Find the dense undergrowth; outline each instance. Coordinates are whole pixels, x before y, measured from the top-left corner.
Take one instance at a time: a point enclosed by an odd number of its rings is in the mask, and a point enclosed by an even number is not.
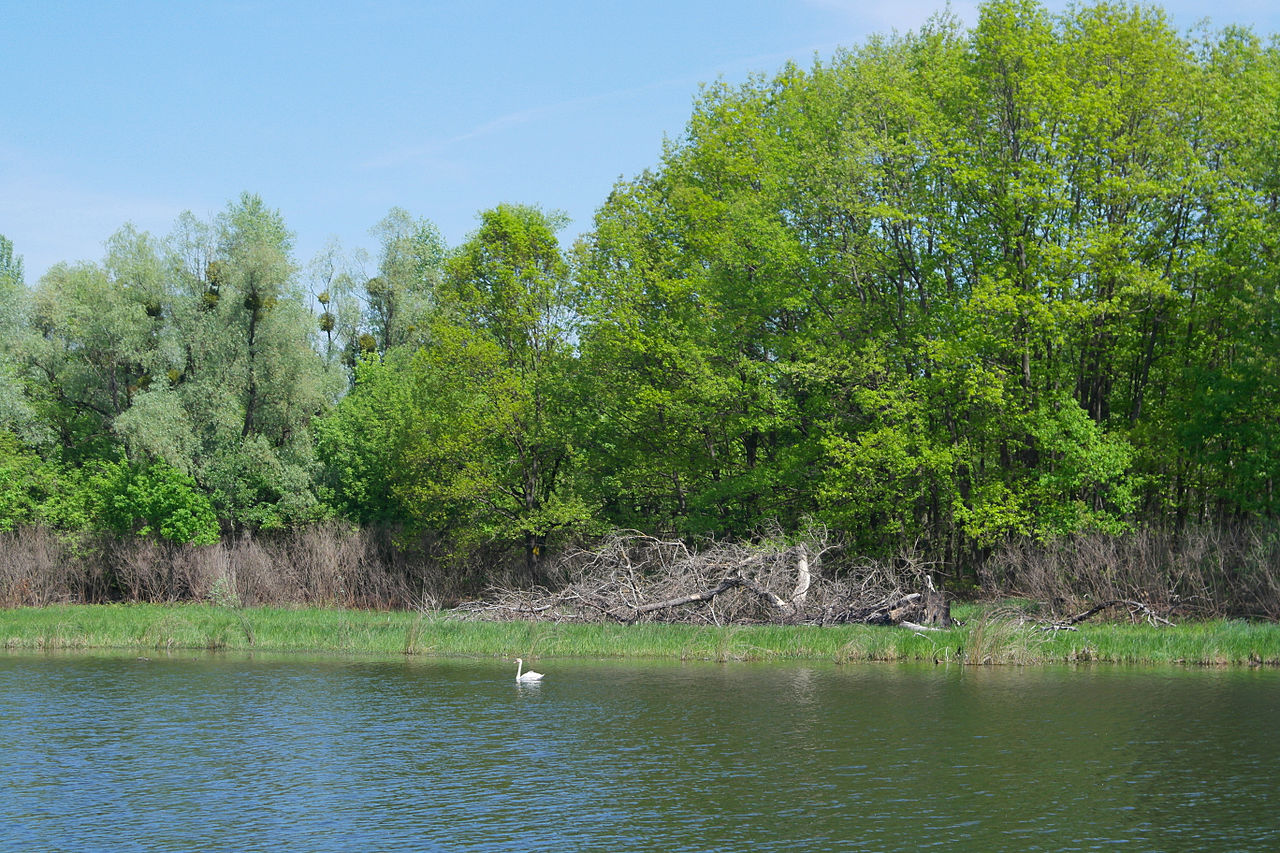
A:
[[[428,541],[404,543],[392,531],[328,525],[199,545],[160,542],[140,538],[70,539],[38,527],[0,533],[0,606],[127,602],[204,602],[224,605],[404,609],[455,605],[502,588],[556,587],[601,553],[588,548],[548,558],[541,573],[529,576],[522,563],[480,553],[462,561]],[[1177,533],[1151,528],[1127,533],[1075,535],[1046,541],[1010,540],[994,550],[976,574],[955,574],[942,560],[908,549],[891,559],[868,560],[837,541],[816,539],[763,541],[750,546],[766,553],[799,546],[808,550],[815,576],[856,582],[874,575],[911,590],[928,573],[953,597],[992,600],[1012,596],[1035,602],[1043,619],[1067,617],[1105,600],[1139,600],[1160,615],[1175,618],[1280,619],[1280,528],[1256,524],[1231,528],[1209,527]]]

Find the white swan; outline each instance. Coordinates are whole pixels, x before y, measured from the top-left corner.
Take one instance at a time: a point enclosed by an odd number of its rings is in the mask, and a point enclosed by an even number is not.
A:
[[[523,660],[517,657],[517,665],[516,682],[536,682],[542,679],[545,675],[534,671],[522,672]]]

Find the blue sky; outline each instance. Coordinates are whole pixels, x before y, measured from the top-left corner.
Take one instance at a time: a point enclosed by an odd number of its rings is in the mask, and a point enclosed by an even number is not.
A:
[[[105,238],[126,222],[163,236],[183,210],[210,217],[245,190],[261,194],[297,234],[297,260],[304,264],[333,236],[347,248],[374,247],[368,230],[395,205],[436,222],[452,246],[472,231],[479,211],[505,201],[537,204],[569,213],[565,244],[585,229],[615,180],[658,163],[664,135],[679,135],[701,83],[775,70],[789,58],[803,64],[878,32],[915,28],[943,4],[918,0],[649,0],[640,3],[587,0],[416,2],[398,0],[267,2],[89,2],[0,0],[4,35],[0,55],[0,227],[24,259],[29,284],[57,261],[99,260]],[[1177,0],[1162,4],[1180,30],[1208,16],[1215,25],[1246,23],[1262,34],[1280,32],[1280,4],[1271,0]],[[976,19],[975,2],[952,2],[952,10],[969,25]]]

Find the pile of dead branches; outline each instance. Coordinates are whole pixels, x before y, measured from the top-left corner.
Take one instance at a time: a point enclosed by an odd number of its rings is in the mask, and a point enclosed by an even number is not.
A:
[[[666,540],[628,530],[609,536],[598,548],[573,551],[561,557],[554,574],[560,580],[555,589],[496,589],[484,600],[459,607],[459,614],[488,619],[634,623],[658,621],[717,625],[767,623],[824,625],[855,622],[915,627],[951,625],[948,602],[919,566],[868,565],[827,577],[820,569],[823,555],[834,548],[822,539],[797,545],[712,544],[696,550],[677,540]]]

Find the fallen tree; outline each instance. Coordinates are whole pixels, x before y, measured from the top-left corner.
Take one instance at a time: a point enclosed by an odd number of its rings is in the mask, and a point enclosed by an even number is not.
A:
[[[572,551],[562,557],[552,573],[561,580],[555,589],[496,589],[485,599],[457,609],[476,618],[633,623],[651,621],[723,624],[773,623],[821,625],[851,623],[904,626],[915,629],[951,626],[949,601],[922,566],[910,563],[895,569],[880,564],[857,567],[830,578],[814,570],[832,546],[820,539],[794,546],[756,546],[737,544],[716,544],[694,551],[684,543],[627,531],[612,535],[597,549]]]
[[[1049,624],[1042,626],[1042,630],[1078,630],[1075,626],[1105,610],[1118,607],[1123,607],[1128,609],[1131,621],[1137,621],[1144,620],[1153,626],[1163,625],[1172,627],[1173,623],[1168,619],[1158,614],[1148,605],[1141,601],[1125,599],[1113,599],[1093,606],[1082,612],[1067,619],[1055,621]]]

